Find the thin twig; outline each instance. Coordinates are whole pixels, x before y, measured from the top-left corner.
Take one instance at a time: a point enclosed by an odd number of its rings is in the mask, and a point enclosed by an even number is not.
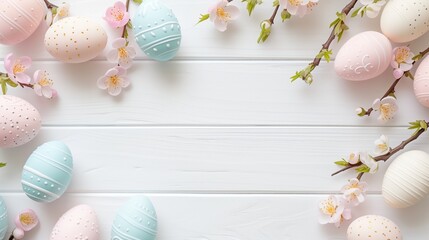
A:
[[[122,38],[124,38],[127,30],[127,23],[123,28],[122,35],[121,34]],[[129,11],[130,1],[131,0],[127,0],[126,3],[126,9],[127,13]]]
[[[44,0],[45,3],[48,9],[57,8],[58,8],[58,6],[54,4],[53,4],[47,0]]]
[[[277,15],[278,11],[280,7],[280,5],[277,5],[274,10],[272,15],[269,20],[270,23],[273,24],[274,24],[274,21]]]

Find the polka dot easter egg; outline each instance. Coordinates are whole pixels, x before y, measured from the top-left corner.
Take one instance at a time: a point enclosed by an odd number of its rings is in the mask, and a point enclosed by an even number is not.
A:
[[[113,225],[111,235],[111,240],[132,240],[136,239],[143,240],[155,240],[157,232],[157,217],[156,212],[150,200],[146,197],[142,196],[138,196],[133,198],[123,205],[118,211],[115,219]]]
[[[414,82],[414,92],[417,99],[420,103],[421,104],[426,107],[429,107],[429,57],[426,57],[421,63],[418,68],[415,75]]]
[[[43,0],[0,0],[0,44],[13,45],[17,44],[23,41],[32,35],[36,30],[44,18],[45,14],[46,7]]]
[[[401,240],[402,238],[400,230],[395,223],[388,219],[384,217],[375,215],[367,215],[359,218],[352,222],[349,226],[347,232],[347,239],[350,240]]]
[[[6,148],[17,147],[27,143],[33,139],[39,132],[41,125],[41,118],[37,109],[29,103],[20,98],[9,95],[2,95],[0,98],[0,148]]]
[[[59,141],[52,141],[54,142],[49,142],[42,145],[35,150],[28,159],[23,169],[21,181],[23,189],[27,196],[33,200],[39,202],[46,203],[54,201],[61,197],[61,195],[65,192],[71,181],[72,176],[73,162],[72,155],[68,147],[63,143]]]
[[[107,43],[107,34],[101,25],[95,21],[84,17],[67,17],[53,24],[46,33],[44,42],[47,50],[52,56],[61,61],[68,63],[81,63],[86,62],[94,58],[102,52]]]
[[[138,9],[132,20],[134,33],[136,41],[144,53],[150,58],[159,61],[168,61],[174,57],[179,49],[181,42],[181,29],[178,21],[172,10],[168,8],[157,0],[145,0]]]
[[[50,240],[87,240],[99,240],[99,227],[97,217],[95,212],[90,206],[86,205],[78,205],[65,213],[58,221],[54,227],[50,237]]]
[[[8,218],[7,209],[5,204],[1,196],[0,199],[0,239],[4,239],[5,235],[6,235],[8,228]]]

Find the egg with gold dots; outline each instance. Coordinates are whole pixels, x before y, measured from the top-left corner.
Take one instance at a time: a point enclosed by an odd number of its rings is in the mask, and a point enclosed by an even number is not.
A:
[[[402,238],[401,232],[398,226],[394,222],[387,218],[381,216],[375,215],[365,215],[353,221],[349,226],[347,232],[347,239],[350,240],[401,240]]]
[[[94,58],[102,52],[107,43],[107,34],[101,25],[97,22],[91,19],[84,17],[67,17],[53,24],[46,33],[44,43],[47,50],[52,56],[61,61],[68,63],[79,63],[86,62]]]

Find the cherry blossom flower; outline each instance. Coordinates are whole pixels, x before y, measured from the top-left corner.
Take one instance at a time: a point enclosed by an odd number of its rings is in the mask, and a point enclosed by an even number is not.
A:
[[[9,78],[16,83],[19,83],[28,84],[31,82],[31,78],[25,72],[27,69],[31,67],[32,61],[30,57],[25,56],[18,58],[17,58],[12,54],[14,53],[9,53],[5,58],[4,62],[5,68]]]
[[[322,224],[326,224],[330,223],[335,225],[336,227],[340,227],[341,223],[345,220],[347,220],[351,219],[351,210],[346,206],[346,202],[344,198],[339,198],[333,195],[330,195],[327,199],[322,201],[319,203],[319,207],[321,214],[321,216],[319,222]]]
[[[358,14],[362,14],[361,13],[363,10],[369,18],[373,18],[377,17],[382,7],[386,4],[386,0],[359,0],[359,2],[365,7],[363,7],[359,10]]]
[[[366,153],[361,153],[360,155],[360,159],[363,164],[367,166],[369,170],[368,172],[371,174],[373,174],[377,172],[378,170],[378,162],[374,160],[375,159],[368,154]]]
[[[349,203],[354,206],[356,206],[365,201],[365,194],[367,189],[367,185],[365,182],[361,182],[356,178],[352,178],[354,179],[350,179],[348,184],[342,187],[341,191],[343,194],[343,198]]]
[[[377,139],[374,143],[376,147],[375,150],[375,154],[378,155],[383,155],[389,152],[390,150],[388,138],[384,135],[381,135],[379,139]]]
[[[48,26],[49,26],[58,21],[64,18],[69,16],[69,12],[70,6],[68,3],[62,3],[62,4],[57,7],[59,8],[54,8],[49,10],[46,15],[45,17],[45,21]],[[54,10],[54,14],[53,12]]]
[[[33,210],[29,209],[27,209],[19,214],[15,220],[15,224],[17,228],[21,229],[26,232],[31,230],[38,225],[39,221],[37,216],[35,212]]]
[[[133,59],[136,55],[136,51],[135,50],[132,46],[127,46],[127,40],[124,38],[116,38],[118,39],[114,40],[112,45],[114,49],[111,50],[107,55],[107,59],[111,62],[117,63],[122,67],[126,68],[127,69],[131,67],[133,60]]]
[[[347,161],[348,163],[352,164],[356,164],[360,162],[360,154],[357,152],[354,152],[350,153],[348,158]]]
[[[239,14],[239,10],[236,6],[230,5],[228,5],[228,1],[226,0],[221,0],[218,2],[212,7],[209,10],[210,20],[215,23],[214,24],[217,30],[223,32],[227,30],[228,23],[232,20],[234,20],[238,18]]]
[[[280,0],[279,2],[280,6],[282,9],[286,9],[291,15],[297,15],[301,17],[312,11],[313,7],[317,4],[319,0]]]
[[[373,109],[380,112],[378,119],[384,122],[388,120],[392,119],[398,110],[398,106],[396,102],[396,98],[392,97],[393,96],[389,96],[382,99],[383,100],[377,99],[373,102]]]
[[[391,63],[391,65],[394,69],[393,74],[396,80],[403,76],[404,72],[411,70],[413,66],[413,62],[414,62],[413,58],[415,55],[411,51],[409,47],[405,46],[400,46],[402,47],[397,47],[393,49],[393,55]]]
[[[57,94],[56,90],[52,88],[53,84],[53,81],[49,78],[49,74],[46,71],[38,70],[34,73],[33,86],[35,92],[38,96],[42,96],[49,99],[55,97]]]
[[[109,25],[113,28],[119,28],[123,27],[128,23],[130,19],[130,15],[127,11],[126,6],[123,2],[119,1],[117,1],[114,5],[113,7],[109,7],[106,11],[104,19],[106,20]]]
[[[119,66],[112,68],[107,71],[104,76],[98,79],[97,84],[99,88],[105,90],[107,89],[109,94],[113,96],[117,96],[121,93],[122,89],[128,87],[130,83],[129,79],[126,76],[127,70],[122,67]]]

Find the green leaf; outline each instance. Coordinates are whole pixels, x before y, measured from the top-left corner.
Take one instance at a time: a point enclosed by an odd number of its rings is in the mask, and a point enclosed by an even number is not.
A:
[[[133,0],[133,2],[137,4],[140,4],[144,1],[142,0]]]
[[[6,95],[7,91],[7,86],[5,81],[2,81],[1,84],[2,91],[3,95]]]
[[[359,13],[359,11],[364,7],[361,7],[352,12],[351,17],[356,17]]]
[[[1,163],[0,161],[0,168],[4,167],[8,164],[4,163]]]
[[[356,172],[361,173],[366,173],[370,172],[370,168],[368,166],[364,165],[361,166],[357,168],[356,167]]]
[[[414,76],[413,75],[410,71],[406,71],[404,74],[404,76],[405,76],[413,80],[414,80]]]
[[[131,20],[129,20],[127,24],[127,27],[131,29],[133,28],[133,26]]]
[[[335,164],[341,166],[345,167],[349,166],[349,163],[344,159],[342,159],[342,160],[334,162]]]
[[[18,84],[14,82],[10,79],[8,78],[9,79],[5,79],[5,83],[14,88],[19,86],[18,85]]]
[[[319,54],[315,57],[318,58],[322,58],[324,59],[329,63],[331,59],[332,51],[332,50],[327,49],[323,49],[323,50],[319,52]]]
[[[262,1],[260,0],[242,0],[242,2],[247,2],[247,7],[246,7],[248,11],[250,17],[250,15],[251,15],[253,11],[257,4],[258,5],[262,3]]]
[[[196,23],[198,24],[209,19],[210,18],[210,14],[201,14],[198,22]]]
[[[274,0],[273,3],[273,7],[276,7],[280,5],[279,0]],[[261,0],[261,2],[262,2],[262,1]]]
[[[296,74],[291,77],[290,76],[291,82],[297,81],[295,80],[302,78],[303,74],[303,70],[298,72],[297,70]]]
[[[336,25],[341,21],[338,17],[337,19],[332,22],[329,27],[331,28]]]
[[[257,43],[264,42],[267,40],[271,33],[271,23],[267,20],[266,20],[261,23],[261,31],[257,41]],[[266,27],[267,26],[269,27]]]
[[[291,18],[293,16],[285,9],[281,12],[281,16],[282,22],[283,22]]]
[[[51,8],[52,15],[55,16],[57,13],[57,9],[58,11],[57,7],[52,7],[54,8]]]
[[[127,39],[129,35],[127,28],[125,28],[124,31],[124,38]]]
[[[367,112],[364,108],[360,107],[361,110],[359,114],[356,114],[360,117],[362,117],[366,116]]]
[[[423,58],[422,54],[419,54],[415,55],[412,59],[412,60],[417,61],[418,61]]]

